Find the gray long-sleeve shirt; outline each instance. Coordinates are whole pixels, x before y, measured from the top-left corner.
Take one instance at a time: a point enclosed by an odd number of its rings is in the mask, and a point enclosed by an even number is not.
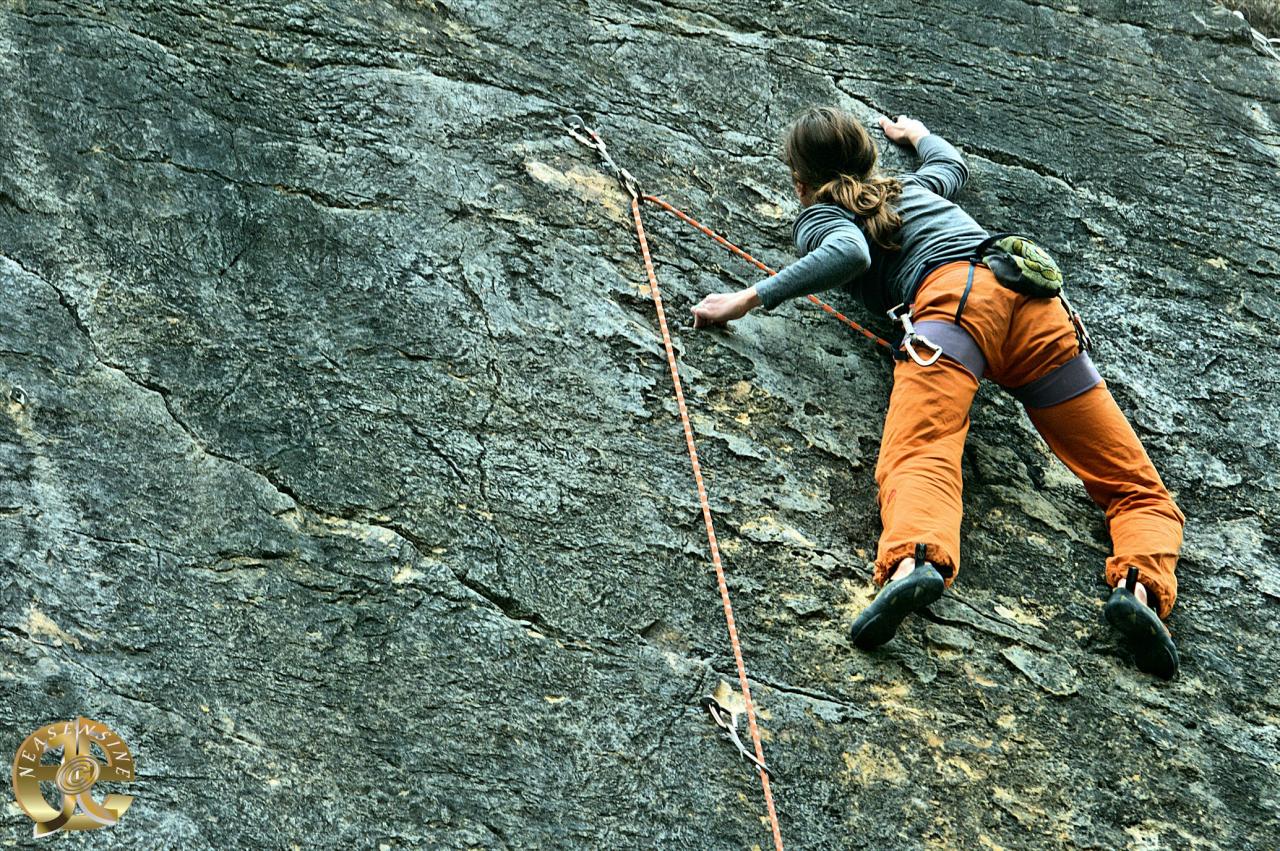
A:
[[[923,161],[916,171],[900,177],[904,190],[894,206],[903,220],[897,239],[902,249],[888,253],[866,238],[855,214],[835,204],[817,204],[806,207],[793,225],[793,239],[800,259],[755,286],[763,307],[769,310],[786,300],[843,285],[858,294],[869,309],[881,313],[912,298],[922,272],[945,259],[962,259],[990,234],[951,200],[966,182],[969,172],[959,152],[944,139],[932,133],[920,139],[916,149]]]

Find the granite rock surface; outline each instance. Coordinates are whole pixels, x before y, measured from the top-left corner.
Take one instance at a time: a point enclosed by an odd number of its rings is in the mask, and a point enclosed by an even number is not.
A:
[[[1280,64],[1253,51],[1246,25],[1209,2],[1094,1],[879,2],[860,8],[778,0],[219,2],[11,0],[0,16],[0,724],[6,754],[41,723],[84,715],[107,723],[130,744],[138,765],[134,804],[118,827],[81,838],[98,848],[769,848],[759,781],[698,706],[734,669],[654,314],[622,191],[559,123],[571,111],[594,123],[640,182],[777,266],[787,262],[795,204],[777,148],[784,123],[807,104],[842,103],[872,126],[876,113],[915,115],[963,150],[972,174],[960,201],[985,227],[1033,232],[1055,251],[1098,343],[1097,363],[1189,519],[1172,630],[1184,655],[1182,677],[1167,685],[1138,674],[1101,619],[1108,542],[1101,512],[997,387],[979,392],[966,457],[965,570],[946,597],[874,655],[852,649],[846,626],[868,599],[878,521],[872,472],[892,374],[877,349],[803,302],[742,320],[729,332],[692,331],[688,309],[705,295],[754,283],[757,273],[661,212],[645,212],[734,599],[788,848],[1271,848],[1280,847],[1280,596],[1277,373],[1280,269]],[[0,811],[0,844],[30,843],[31,821],[12,803]],[[883,143],[883,168],[910,171],[912,154]],[[887,326],[838,293],[833,303],[887,334]]]

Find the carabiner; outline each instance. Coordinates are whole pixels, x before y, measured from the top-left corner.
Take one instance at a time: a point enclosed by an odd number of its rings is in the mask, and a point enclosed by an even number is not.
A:
[[[572,137],[588,147],[594,148],[600,155],[606,166],[615,176],[623,188],[633,199],[638,201],[640,197],[638,182],[627,170],[617,165],[608,151],[602,137],[579,116],[574,113],[564,117],[563,122],[566,132]]]
[[[773,774],[766,765],[758,760],[756,756],[746,748],[737,733],[737,714],[724,707],[713,696],[706,696],[701,699],[701,704],[716,724],[724,730],[743,758],[747,760],[772,780]]]
[[[911,317],[911,307],[904,302],[887,311],[890,318],[901,323],[905,332],[903,344],[909,356],[918,364],[922,366],[932,366],[943,353],[941,347],[933,343],[926,337],[916,332]],[[932,356],[927,360],[921,357],[915,349],[913,343],[922,343],[934,350]]]
[[[922,366],[930,366],[934,364],[943,353],[942,348],[931,342],[927,337],[912,332],[904,341],[905,348],[912,359],[918,364]],[[932,356],[926,360],[918,354],[913,346],[913,342],[918,342],[923,343],[934,350]]]

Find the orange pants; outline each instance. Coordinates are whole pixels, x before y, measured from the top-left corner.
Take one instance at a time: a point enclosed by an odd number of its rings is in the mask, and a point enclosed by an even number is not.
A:
[[[959,537],[962,507],[961,457],[978,379],[956,362],[944,356],[926,368],[910,360],[898,362],[876,470],[883,531],[878,547],[875,581],[882,585],[901,559],[912,554],[917,541],[927,544],[928,557],[951,584],[960,568]],[[1047,408],[1027,409],[1032,422],[1057,456],[1081,479],[1091,498],[1105,510],[1114,553],[1106,562],[1105,579],[1111,587],[1123,582],[1128,566],[1136,566],[1162,619],[1168,616],[1176,597],[1175,570],[1185,518],[1169,494],[1133,430],[1103,382],[1076,397]],[[1079,353],[1075,331],[1060,300],[1028,297],[1003,287],[987,267],[978,265],[961,322],[987,358],[986,376],[1007,387],[1018,387],[1039,378]],[[913,308],[913,320],[953,320],[968,276],[968,262],[949,263],[932,270],[919,288]]]

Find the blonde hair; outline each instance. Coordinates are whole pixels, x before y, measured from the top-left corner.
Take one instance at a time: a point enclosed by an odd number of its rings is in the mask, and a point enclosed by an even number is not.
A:
[[[903,222],[892,205],[901,195],[902,183],[896,178],[876,173],[878,151],[874,142],[858,120],[843,110],[833,107],[813,107],[791,122],[784,137],[783,158],[797,180],[810,187],[814,203],[834,203],[859,216],[864,222],[867,236],[884,250],[895,251],[902,247],[894,240]]]

